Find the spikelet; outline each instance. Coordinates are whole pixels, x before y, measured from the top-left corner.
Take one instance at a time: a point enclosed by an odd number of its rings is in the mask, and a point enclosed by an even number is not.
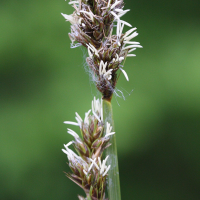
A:
[[[105,194],[107,173],[111,166],[107,166],[105,162],[109,159],[109,155],[102,161],[102,156],[103,152],[109,145],[110,136],[116,133],[112,132],[112,128],[108,122],[106,125],[106,133],[104,136],[103,134],[105,127],[103,123],[102,107],[102,103],[98,98],[96,101],[95,97],[92,103],[92,109],[85,113],[84,121],[76,112],[76,122],[66,121],[63,123],[71,125],[79,126],[81,134],[81,138],[77,133],[72,130],[68,128],[68,133],[74,137],[74,140],[69,142],[69,143],[63,146],[66,148],[61,150],[67,155],[69,162],[69,166],[72,172],[65,175],[70,179],[78,185],[85,191],[87,198],[91,198],[93,200],[105,200]],[[77,154],[72,151],[69,147],[72,143]],[[85,200],[84,197],[79,196],[79,200]]]
[[[86,60],[91,70],[91,74],[96,84],[97,89],[102,93],[104,99],[111,100],[113,93],[115,89],[119,74],[118,71],[122,72],[127,80],[129,80],[128,76],[126,72],[123,68],[124,67],[122,63],[127,57],[133,57],[136,55],[131,53],[138,48],[142,48],[139,42],[131,41],[130,40],[137,36],[136,28],[132,28],[124,34],[122,33],[124,26],[132,27],[132,25],[125,21],[120,18],[130,10],[123,10],[124,6],[123,0],[78,0],[76,1],[70,0],[69,4],[73,6],[75,10],[73,14],[71,15],[62,14],[65,19],[71,23],[71,33],[68,34],[72,42],[72,46],[75,47],[81,45],[85,46],[88,50],[88,56]],[[114,27],[116,27],[116,34],[113,34]]]

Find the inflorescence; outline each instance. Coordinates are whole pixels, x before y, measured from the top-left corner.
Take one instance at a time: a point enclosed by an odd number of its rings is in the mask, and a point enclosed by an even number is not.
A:
[[[72,46],[75,47],[82,45],[86,47],[88,50],[89,57],[85,58],[91,70],[91,74],[96,84],[97,89],[102,93],[104,99],[111,100],[113,92],[114,92],[119,75],[118,71],[122,72],[127,80],[129,80],[128,76],[124,69],[122,62],[125,61],[126,57],[133,57],[137,55],[131,53],[138,48],[142,48],[139,42],[130,41],[138,35],[136,28],[132,28],[124,34],[122,33],[124,26],[132,27],[132,25],[125,21],[121,20],[121,17],[129,11],[129,9],[123,11],[124,5],[123,0],[78,0],[76,1],[70,0],[69,4],[73,6],[75,10],[73,14],[69,15],[61,13],[65,19],[71,23],[71,33],[68,34],[72,42]],[[116,27],[116,34],[113,34],[114,27]]]
[[[109,146],[110,146],[109,142],[111,134],[112,135],[116,133],[112,131],[112,126],[108,123],[104,127],[103,120],[102,106],[102,102],[94,97],[94,99],[92,102],[92,109],[85,113],[84,121],[76,112],[76,122],[66,121],[63,123],[78,126],[80,129],[81,137],[74,131],[68,128],[68,133],[74,137],[74,140],[69,142],[69,143],[63,146],[66,148],[61,150],[67,155],[69,162],[69,166],[73,173],[67,173],[68,178],[69,178],[83,189],[88,197],[89,197],[93,200],[105,200],[105,196],[106,182],[107,173],[111,166],[107,166],[105,162],[109,159],[109,155],[102,161],[102,155],[104,150]],[[73,145],[75,150],[76,150],[77,154],[72,151],[68,146]],[[84,197],[79,196],[79,200],[85,200]],[[104,131],[107,134],[103,135]]]

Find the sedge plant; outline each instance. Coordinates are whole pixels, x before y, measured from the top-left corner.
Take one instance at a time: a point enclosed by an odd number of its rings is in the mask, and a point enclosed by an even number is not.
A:
[[[73,14],[69,15],[61,13],[64,18],[71,23],[71,31],[69,35],[72,47],[84,46],[88,51],[88,57],[85,59],[89,67],[92,78],[97,88],[102,95],[101,99],[94,98],[91,105],[91,109],[85,113],[84,120],[76,112],[76,122],[68,121],[64,121],[65,124],[78,126],[80,129],[80,135],[68,128],[68,133],[74,137],[74,140],[65,145],[63,151],[67,155],[71,172],[66,174],[68,177],[85,191],[86,197],[78,196],[79,200],[121,200],[119,175],[117,151],[116,140],[116,136],[114,129],[112,106],[111,102],[113,94],[116,93],[116,85],[120,74],[123,73],[127,81],[129,81],[128,75],[124,69],[124,62],[127,57],[132,57],[136,56],[133,52],[138,48],[142,48],[139,42],[132,41],[138,34],[135,27],[120,18],[130,10],[124,10],[124,0],[71,0],[68,2],[74,9]],[[124,26],[131,27],[127,32],[123,33]],[[76,153],[69,148],[72,144]],[[106,197],[106,185],[107,189],[108,197]]]

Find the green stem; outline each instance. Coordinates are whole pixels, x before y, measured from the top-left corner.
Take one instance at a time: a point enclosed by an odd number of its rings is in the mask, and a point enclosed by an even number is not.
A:
[[[117,148],[116,141],[116,134],[110,136],[110,140],[111,146],[110,146],[105,150],[106,152],[106,156],[109,155],[107,162],[108,165],[111,165],[111,167],[108,172],[108,183],[107,187],[109,200],[121,200],[120,187],[119,173],[118,164]],[[107,131],[106,130],[107,121],[112,127],[112,133],[114,130],[114,123],[113,119],[112,106],[111,102],[106,100],[107,99],[103,99],[103,121],[104,119],[105,129],[103,130]]]

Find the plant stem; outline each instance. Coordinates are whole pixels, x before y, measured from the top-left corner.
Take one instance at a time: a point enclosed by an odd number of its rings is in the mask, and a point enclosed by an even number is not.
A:
[[[109,200],[121,200],[120,184],[119,175],[118,161],[117,150],[116,138],[116,134],[112,135],[110,138],[111,147],[110,145],[105,151],[106,152],[106,156],[109,155],[109,158],[107,162],[111,167],[109,171],[108,172],[108,182],[107,187]],[[112,106],[111,102],[105,99],[103,99],[103,118],[105,126],[104,133],[105,134],[107,123],[108,121],[112,127],[112,133],[114,130],[114,123],[113,119]]]

